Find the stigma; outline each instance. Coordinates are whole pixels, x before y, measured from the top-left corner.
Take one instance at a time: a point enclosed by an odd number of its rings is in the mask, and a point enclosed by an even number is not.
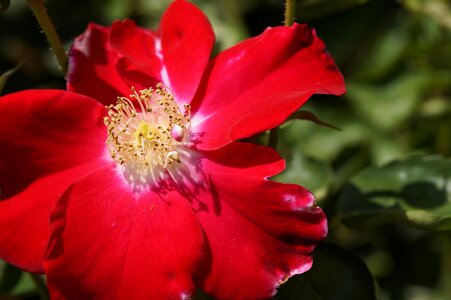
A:
[[[115,105],[106,106],[109,115],[103,119],[107,128],[108,136],[106,142],[111,158],[126,170],[128,180],[133,182],[141,180],[144,184],[150,180],[154,181],[163,178],[167,170],[174,166],[182,163],[180,153],[186,142],[190,126],[190,105],[179,106],[171,93],[159,83],[155,89],[150,88],[137,91],[132,87],[130,97],[118,97]]]

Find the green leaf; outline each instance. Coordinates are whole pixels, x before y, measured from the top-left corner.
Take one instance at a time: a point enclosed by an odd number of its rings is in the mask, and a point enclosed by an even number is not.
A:
[[[39,293],[36,289],[36,285],[33,280],[33,276],[37,277],[42,275],[34,275],[27,273],[25,273],[19,269],[1,260],[0,261],[0,299],[3,299],[1,295],[10,295],[12,298],[16,296],[20,298],[24,295],[30,295],[35,294],[36,290]],[[49,299],[44,296],[40,299]]]
[[[23,274],[18,282],[11,291],[11,295],[17,296],[29,294],[33,294],[37,292],[35,283],[33,282],[32,275],[31,275],[27,273],[21,273]],[[35,275],[38,276],[40,275]]]
[[[300,184],[310,190],[319,200],[325,197],[329,190],[332,181],[333,175],[331,168],[319,161],[307,157],[299,152],[293,153],[293,157],[287,160],[287,169],[279,175],[275,176],[274,180],[279,182]]]
[[[369,139],[368,139],[370,146],[369,148],[372,162],[376,165],[381,165],[400,158],[405,157],[408,151],[405,147],[403,138],[393,132],[384,132],[374,131],[369,135]]]
[[[359,59],[354,60],[354,64],[358,66],[358,68],[353,77],[366,80],[370,79],[370,80],[386,78],[396,65],[400,62],[405,51],[408,48],[410,40],[411,30],[405,17],[396,22],[390,22],[386,25],[389,29],[381,31],[377,36],[372,39],[371,44],[364,56]]]
[[[451,7],[447,1],[441,0],[406,0],[401,3],[408,9],[416,13],[424,14],[428,16],[447,29],[451,31]]]
[[[309,111],[307,111],[301,110],[294,113],[289,117],[289,120],[296,120],[294,119],[305,120],[310,121],[316,124],[340,131],[342,130],[335,126],[325,122],[320,119],[313,113]]]
[[[341,195],[338,204],[338,213],[341,220],[345,225],[360,227],[371,227],[390,222],[401,222],[413,227],[435,231],[451,230],[451,160],[438,157],[423,157],[415,156],[400,161],[396,161],[381,167],[370,167],[352,179],[350,184],[346,186]]]
[[[301,275],[295,276],[280,287],[274,299],[287,300],[307,299],[316,300],[339,300],[343,299],[350,300],[359,300],[363,299],[368,300],[378,299],[378,290],[374,279],[364,263],[357,257],[348,251],[338,246],[328,243],[323,243],[318,246],[313,255],[314,261],[312,269]]]
[[[10,265],[5,263],[2,261],[0,261],[1,264],[0,269],[0,294],[3,293],[12,291],[14,288],[19,282],[22,276],[22,272],[18,269]]]
[[[412,116],[420,102],[429,80],[429,75],[421,73],[407,73],[400,76],[388,84],[380,85],[374,85],[355,83],[350,82],[347,84],[348,92],[346,96],[352,103],[358,114],[364,118],[375,127],[386,130],[391,130]]]
[[[341,131],[330,130],[322,126],[318,126],[311,122],[288,122],[282,128],[283,132],[280,136],[281,144],[290,149],[297,149],[310,157],[320,161],[331,162],[338,157],[343,150],[354,145],[363,143],[371,134],[370,128],[365,124],[363,124],[353,112],[346,108],[326,108],[321,108],[321,116],[341,129]],[[309,107],[309,111],[317,112],[314,107]]]

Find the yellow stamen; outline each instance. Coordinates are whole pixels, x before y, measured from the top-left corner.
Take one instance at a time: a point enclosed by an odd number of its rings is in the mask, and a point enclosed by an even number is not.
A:
[[[133,87],[129,98],[123,97],[118,97],[116,105],[107,106],[108,116],[103,119],[108,131],[107,143],[110,154],[113,160],[120,164],[132,168],[135,172],[160,171],[156,169],[165,169],[174,162],[181,163],[178,148],[185,143],[185,138],[190,126],[190,117],[189,106],[185,105],[182,112],[174,99],[173,95],[159,84],[155,89],[150,88],[137,91]]]

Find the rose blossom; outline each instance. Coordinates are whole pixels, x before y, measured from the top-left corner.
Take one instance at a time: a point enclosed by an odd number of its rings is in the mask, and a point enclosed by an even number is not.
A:
[[[268,179],[284,170],[285,163],[271,148],[237,141],[281,124],[314,93],[342,94],[344,90],[343,78],[314,30],[305,25],[269,28],[262,33],[210,58],[215,36],[205,15],[189,2],[179,0],[173,2],[164,15],[158,31],[139,28],[131,21],[116,22],[109,28],[91,24],[85,33],[76,39],[70,53],[68,92],[56,90],[31,90],[3,96],[0,100],[0,183],[2,200],[0,204],[0,257],[24,270],[46,274],[49,291],[53,299],[188,299],[196,287],[219,299],[258,299],[272,297],[279,285],[293,275],[303,273],[311,267],[313,246],[327,233],[326,219],[311,193],[299,185],[277,183]]]

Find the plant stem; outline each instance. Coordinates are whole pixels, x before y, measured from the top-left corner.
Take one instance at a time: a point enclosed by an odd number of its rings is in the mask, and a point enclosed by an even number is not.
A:
[[[293,23],[295,19],[295,8],[296,0],[286,0],[285,3],[285,14],[284,25],[287,26],[291,26]]]
[[[49,298],[50,298],[47,290],[46,285],[41,275],[32,273],[28,273],[31,277],[32,280],[35,285],[36,289],[40,299],[43,300],[49,300]]]
[[[293,24],[295,17],[295,8],[296,0],[286,0],[285,3],[285,14],[284,25],[286,26],[290,26]],[[271,130],[270,131],[268,145],[269,146],[274,149],[277,147],[278,141],[278,137],[279,129],[280,128],[276,127]]]
[[[28,3],[33,13],[38,21],[58,61],[60,67],[64,74],[67,74],[67,69],[68,59],[64,49],[53,24],[48,14],[43,0],[27,0]]]

